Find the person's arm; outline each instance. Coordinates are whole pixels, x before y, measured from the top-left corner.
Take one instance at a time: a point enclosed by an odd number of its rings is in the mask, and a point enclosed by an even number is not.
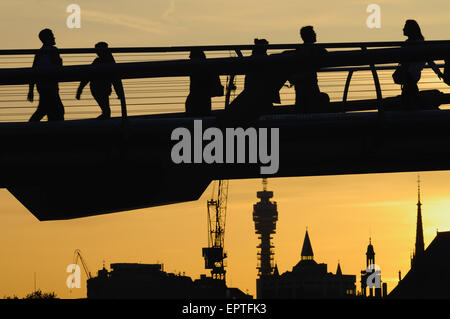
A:
[[[54,55],[53,60],[54,58],[53,63],[57,66],[61,66],[63,65],[63,61],[59,53],[59,51],[57,47],[52,47],[52,54]]]
[[[121,79],[114,79],[112,83],[115,91],[118,98],[121,102],[121,109],[123,114],[126,114],[126,101],[123,86]]]
[[[434,62],[435,61],[428,61],[428,66],[429,64],[437,76],[441,79],[443,76],[443,74]]]
[[[89,80],[85,80],[81,81],[77,90],[76,97],[77,100],[80,100],[81,95],[84,88],[89,82]]]
[[[80,100],[81,95],[84,88],[90,81],[91,80],[81,80],[79,86],[77,90],[76,97],[77,100]],[[97,63],[97,59],[95,59],[92,63],[92,65],[96,64]]]

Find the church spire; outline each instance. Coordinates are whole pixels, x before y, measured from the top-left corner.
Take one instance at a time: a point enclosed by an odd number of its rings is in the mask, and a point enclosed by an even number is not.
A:
[[[342,272],[339,260],[338,262],[337,271],[336,270],[336,275],[341,276],[342,276]]]
[[[306,232],[303,244],[301,255],[301,260],[313,260],[313,252],[311,244],[308,233],[308,230],[306,230]]]
[[[421,207],[422,205],[420,199],[420,175],[418,175],[418,192],[417,213],[417,217],[416,232],[415,253],[415,257],[417,257],[421,255],[424,251],[424,244],[423,231],[422,218]]]

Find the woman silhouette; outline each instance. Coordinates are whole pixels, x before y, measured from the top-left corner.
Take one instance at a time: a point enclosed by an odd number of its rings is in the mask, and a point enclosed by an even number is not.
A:
[[[100,78],[89,80],[85,80],[81,81],[76,94],[76,99],[80,99],[84,87],[90,82],[90,88],[92,95],[102,110],[102,114],[97,119],[109,119],[111,116],[109,97],[112,92],[111,86],[114,86],[114,89],[118,97],[121,101],[122,111],[126,108],[125,96],[122,83],[120,79]],[[93,62],[92,64],[115,63],[114,58],[106,42],[100,42],[95,45],[96,52],[98,56]]]
[[[400,64],[403,69],[403,78],[401,100],[402,106],[407,109],[417,109],[422,106],[420,100],[419,89],[417,84],[421,77],[421,73],[426,63],[425,61],[416,61],[412,62],[405,62]],[[403,33],[407,38],[404,46],[422,44],[424,40],[419,24],[414,20],[407,20],[403,29]],[[431,66],[433,70],[441,79],[442,73],[433,61],[426,62]]]
[[[263,114],[270,113],[273,107],[273,103],[280,103],[279,91],[285,81],[282,82],[279,78],[279,74],[268,71],[261,67],[260,69],[248,72],[245,76],[244,83],[244,89],[233,101],[229,106],[228,110],[237,116],[247,119],[252,118],[256,118]],[[256,57],[260,57],[267,56],[267,51],[269,42],[265,39],[259,39],[255,38],[251,56]]]

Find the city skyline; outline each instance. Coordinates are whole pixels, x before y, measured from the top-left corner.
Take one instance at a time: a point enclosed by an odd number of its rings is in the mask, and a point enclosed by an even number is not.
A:
[[[86,288],[69,290],[65,285],[65,267],[72,262],[74,248],[81,249],[92,273],[101,268],[104,260],[106,264],[117,262],[164,263],[166,271],[185,274],[195,278],[206,273],[200,251],[207,241],[206,224],[206,200],[211,192],[208,188],[200,200],[190,203],[178,204],[157,208],[63,221],[39,222],[23,207],[15,207],[16,213],[2,214],[3,223],[9,230],[2,234],[2,241],[13,243],[15,238],[17,246],[9,245],[2,255],[12,257],[2,263],[3,287],[10,287],[0,293],[4,295],[24,295],[32,289],[36,271],[38,287],[44,290],[56,291],[61,298],[83,297]],[[304,203],[313,208],[303,213],[296,213],[296,197],[291,188],[284,192],[280,186],[289,179],[269,179],[268,189],[274,191],[274,199],[278,203],[279,219],[273,241],[276,247],[275,260],[281,273],[292,268],[299,259],[304,233],[307,226],[314,245],[316,260],[327,263],[332,271],[339,261],[343,272],[349,274],[358,274],[364,265],[364,255],[370,236],[374,246],[378,264],[381,268],[383,280],[388,282],[388,291],[394,288],[398,280],[398,270],[405,274],[409,270],[411,254],[414,246],[417,208],[417,174],[412,173],[369,175],[361,181],[357,175],[297,178],[296,189],[305,192],[309,185],[310,195],[303,198]],[[257,237],[254,232],[251,210],[252,204],[256,202],[256,192],[262,188],[260,179],[230,182],[227,228],[225,239],[225,249],[228,253],[228,284],[249,292],[255,296]],[[435,195],[430,195],[428,188],[434,189],[440,184],[438,176],[443,172],[421,172],[424,236],[427,247],[437,230],[444,231],[449,224],[442,210],[450,201],[437,200]],[[396,199],[391,193],[383,201],[374,190],[383,183],[396,179],[406,181],[411,185],[409,192],[406,188]],[[29,237],[21,238],[12,231],[18,224],[29,229],[28,235],[34,234],[35,240],[30,242]],[[172,222],[176,216],[182,225],[193,219],[197,221],[190,234]],[[167,241],[177,233],[183,237],[174,241],[183,243],[182,247]],[[10,205],[15,206],[13,197],[2,191],[1,195]],[[338,185],[343,191],[339,197],[332,193]],[[367,195],[366,201],[354,198],[357,193]],[[46,242],[49,237],[58,238],[59,244]],[[332,207],[342,216],[329,215]],[[323,194],[330,198],[329,203],[323,203]],[[361,191],[361,185],[367,186],[369,192]],[[20,277],[12,277],[10,273],[21,273]],[[144,229],[145,224],[157,234]],[[31,259],[38,261],[31,265],[27,261]],[[388,220],[397,215],[396,222]],[[368,186],[369,179],[376,185]],[[353,204],[345,203],[353,198]],[[247,196],[254,198],[248,203]],[[319,218],[315,219],[314,214],[320,214]],[[72,234],[71,238],[66,238],[66,234]],[[354,236],[348,229],[354,229]],[[249,185],[255,187],[251,191]],[[40,252],[36,247],[42,247]]]
[[[41,46],[37,34],[42,28],[49,27],[54,31],[58,48],[92,47],[99,41],[106,41],[113,47],[204,45],[229,44],[252,44],[254,38],[265,38],[271,43],[300,43],[299,28],[305,25],[314,25],[319,42],[405,41],[402,30],[405,19],[417,19],[427,40],[448,39],[450,3],[433,0],[426,3],[419,1],[377,1],[381,8],[381,29],[369,29],[366,24],[368,3],[358,1],[307,3],[284,1],[276,5],[266,1],[230,1],[226,5],[203,1],[136,1],[123,2],[79,0],[81,11],[81,29],[70,29],[66,27],[67,7],[72,1],[18,1],[0,4],[2,18],[0,25],[4,31],[2,49],[37,49]],[[166,271],[183,273],[195,279],[206,273],[201,248],[207,246],[206,203],[211,193],[211,184],[197,201],[69,220],[40,222],[5,189],[0,189],[0,297],[16,295],[22,297],[33,291],[36,273],[37,288],[47,292],[54,291],[60,298],[82,298],[86,296],[85,275],[82,271],[82,288],[69,290],[66,286],[66,266],[72,262],[74,249],[81,249],[93,275],[105,263],[135,262],[142,263],[164,263]],[[371,237],[384,282],[388,282],[388,293],[397,285],[399,269],[403,275],[408,272],[415,239],[417,204],[417,172],[376,174],[278,178],[268,178],[268,190],[273,191],[278,207],[279,218],[273,241],[275,248],[274,258],[281,273],[291,269],[299,260],[306,227],[311,238],[316,259],[329,265],[329,270],[334,272],[339,261],[343,274],[357,274],[357,290],[360,271],[365,265],[365,251]],[[230,180],[225,247],[227,254],[227,284],[256,296],[257,260],[257,239],[252,218],[252,207],[257,201],[256,192],[262,190],[261,179]],[[450,230],[449,171],[420,172],[422,212],[425,249],[438,231]]]

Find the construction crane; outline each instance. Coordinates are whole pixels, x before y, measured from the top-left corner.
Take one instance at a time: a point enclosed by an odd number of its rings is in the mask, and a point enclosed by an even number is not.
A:
[[[79,258],[81,262],[87,277],[87,279],[91,279],[92,277],[90,271],[89,271],[86,263],[81,254],[81,251],[78,249],[76,249],[74,253],[74,259],[73,264],[77,264]]]
[[[205,260],[205,269],[211,269],[211,274],[213,279],[225,282],[225,273],[226,275],[224,260],[227,256],[224,250],[225,223],[226,219],[226,210],[228,191],[228,180],[220,180],[214,183],[211,199],[207,201],[207,213],[208,235],[208,247],[202,249],[202,253]],[[217,193],[216,190],[216,184],[217,186]]]

